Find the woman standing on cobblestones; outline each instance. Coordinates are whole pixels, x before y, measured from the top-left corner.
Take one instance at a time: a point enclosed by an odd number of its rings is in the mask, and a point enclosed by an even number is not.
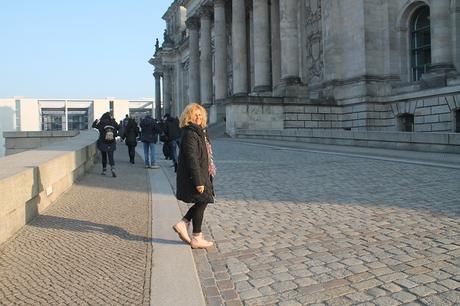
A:
[[[180,126],[183,130],[183,135],[180,148],[180,152],[177,171],[177,190],[176,195],[178,199],[188,203],[194,203],[181,220],[172,227],[178,234],[180,239],[190,244],[192,248],[206,248],[211,247],[213,243],[204,239],[201,228],[204,214],[207,204],[214,202],[213,176],[215,176],[216,170],[212,157],[212,148],[207,134],[205,129],[207,124],[207,112],[200,104],[192,103],[187,106],[181,115],[180,122]],[[189,237],[187,229],[191,221],[193,226],[192,238]]]

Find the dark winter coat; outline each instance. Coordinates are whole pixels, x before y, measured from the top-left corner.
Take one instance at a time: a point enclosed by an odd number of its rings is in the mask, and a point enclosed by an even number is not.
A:
[[[108,126],[112,126],[116,132],[117,131],[119,130],[119,126],[117,122],[112,118],[111,119],[110,114],[106,113],[101,117],[102,118],[98,121],[94,121],[92,125],[92,128],[94,128],[98,129],[99,133],[99,137],[97,142],[97,146],[100,151],[105,152],[115,151],[116,149],[116,140],[114,137],[114,140],[108,143],[105,139],[106,130],[105,127]]]
[[[125,131],[123,137],[127,146],[137,146],[137,138],[139,135],[139,128],[136,122],[132,119],[130,119],[125,127]]]
[[[181,130],[179,126],[179,122],[178,118],[176,118],[168,117],[165,121],[165,134],[167,137],[167,141],[175,140],[180,138],[181,136]]]
[[[161,131],[159,126],[157,122],[150,116],[146,116],[141,122],[140,124],[141,128],[141,140],[142,142],[153,143],[157,143],[158,137],[158,135]]]
[[[177,191],[176,195],[177,199],[181,200],[187,203],[214,203],[214,190],[211,177],[208,171],[208,155],[205,142],[205,131],[199,126],[190,123],[189,125],[183,128],[182,139],[180,148],[180,152],[178,164],[176,181]],[[201,186],[201,185],[205,186],[204,192],[200,194],[196,189],[196,186]]]

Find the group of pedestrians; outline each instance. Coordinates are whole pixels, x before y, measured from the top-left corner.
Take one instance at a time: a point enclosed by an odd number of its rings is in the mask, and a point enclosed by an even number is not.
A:
[[[94,121],[92,127],[98,129],[99,135],[97,145],[102,157],[102,175],[107,174],[107,161],[113,177],[116,177],[113,153],[116,149],[117,140],[117,136],[127,145],[128,149],[129,160],[131,164],[135,164],[135,149],[140,139],[143,146],[145,168],[158,169],[159,167],[156,163],[156,145],[160,134],[164,134],[166,139],[165,143],[168,147],[175,171],[177,170],[178,158],[178,149],[180,142],[181,131],[178,118],[174,118],[166,113],[164,122],[159,122],[147,114],[140,122],[140,128],[135,119],[126,115],[125,119],[117,123],[110,112],[106,112],[100,118]]]
[[[145,168],[157,169],[155,149],[159,134],[163,133],[165,145],[169,146],[170,157],[173,162],[174,169],[176,173],[176,198],[185,202],[193,204],[181,220],[172,226],[173,230],[177,233],[180,239],[187,243],[193,248],[209,248],[214,244],[204,239],[202,233],[202,227],[204,212],[208,204],[214,203],[214,195],[213,180],[216,174],[216,169],[213,159],[212,147],[207,131],[207,110],[197,103],[190,103],[184,110],[179,119],[166,114],[163,122],[159,122],[148,115],[141,120],[139,129],[136,121],[128,116],[118,124],[109,112],[103,114],[100,119],[94,121],[92,127],[98,129],[100,134],[96,145],[102,154],[102,176],[107,174],[107,162],[109,163],[112,176],[116,178],[114,157],[113,157],[117,142],[117,132],[120,132],[120,136],[128,147],[130,163],[134,164],[135,150],[139,138],[143,144]],[[188,235],[190,224],[192,224],[192,236]]]

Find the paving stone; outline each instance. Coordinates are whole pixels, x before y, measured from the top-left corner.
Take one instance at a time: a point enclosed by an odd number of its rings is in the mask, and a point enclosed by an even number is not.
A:
[[[408,303],[413,301],[417,299],[417,296],[414,295],[408,292],[402,291],[400,292],[394,293],[391,297],[394,299],[399,301],[403,303]]]
[[[424,297],[436,293],[436,291],[426,286],[421,285],[416,287],[414,287],[407,290],[419,297]]]
[[[378,298],[373,301],[376,305],[387,306],[393,306],[400,305],[400,302],[390,297],[384,296]]]

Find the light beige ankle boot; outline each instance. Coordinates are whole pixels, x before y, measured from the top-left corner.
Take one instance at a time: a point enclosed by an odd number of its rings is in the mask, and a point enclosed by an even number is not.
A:
[[[208,241],[204,239],[202,233],[193,233],[192,236],[191,242],[190,244],[193,249],[202,248],[208,248],[212,246],[213,246],[213,242]]]
[[[187,230],[188,228],[189,222],[183,219],[182,219],[172,227],[174,231],[178,234],[180,239],[185,242],[189,244],[191,243],[191,240]]]

